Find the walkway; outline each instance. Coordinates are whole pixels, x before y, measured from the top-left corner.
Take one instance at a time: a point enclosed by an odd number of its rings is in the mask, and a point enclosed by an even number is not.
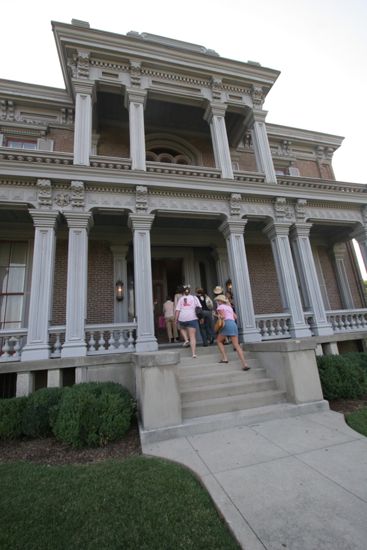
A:
[[[233,428],[150,444],[143,445],[143,453],[171,459],[186,465],[198,474],[244,550],[367,550],[367,439],[348,427],[340,413],[328,411],[288,418],[278,419],[248,426]]]

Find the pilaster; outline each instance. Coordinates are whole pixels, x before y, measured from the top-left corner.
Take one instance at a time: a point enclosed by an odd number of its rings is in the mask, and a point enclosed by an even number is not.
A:
[[[204,119],[209,123],[211,134],[216,167],[221,170],[222,178],[234,179],[228,139],[225,123],[225,118],[226,105],[222,103],[215,104],[211,102],[208,106],[204,115]]]
[[[150,230],[154,219],[154,215],[146,214],[129,214],[129,226],[132,230],[133,234],[134,276],[135,301],[137,321],[138,326],[137,331],[136,352],[156,351],[158,346],[154,331],[153,293],[152,284],[151,257]]]
[[[313,324],[312,328],[315,335],[328,335],[333,334],[332,326],[328,323],[314,260],[310,243],[309,236],[312,223],[299,223],[291,228],[291,240],[295,258],[299,273],[309,305],[313,313]]]
[[[67,221],[69,230],[68,251],[67,286],[66,311],[66,325],[65,342],[63,346],[61,356],[68,357],[85,356],[87,351],[85,339],[85,325],[87,314],[87,284],[88,262],[88,233],[92,223],[92,213],[79,212],[65,212],[64,215]]]
[[[147,94],[146,90],[136,89],[126,89],[125,104],[129,111],[129,124],[130,146],[130,155],[132,162],[132,170],[146,170],[145,130],[144,121],[144,111]]]
[[[92,143],[92,111],[94,87],[94,82],[87,80],[74,80],[73,84],[75,95],[75,118],[74,141],[74,164],[89,166]]]
[[[236,311],[239,317],[239,337],[246,342],[254,342],[261,341],[261,336],[256,324],[247,260],[244,238],[244,229],[248,220],[228,220],[222,223],[219,229],[223,234],[226,240],[230,270],[230,274],[232,279]]]
[[[305,321],[301,298],[299,293],[297,279],[295,270],[288,236],[289,232],[289,224],[277,222],[272,222],[265,227],[264,232],[270,239],[280,288],[281,288],[281,295],[284,309],[289,312],[291,319],[290,333],[292,337],[307,337],[311,336],[310,330]]]
[[[333,258],[336,271],[336,276],[343,308],[347,309],[351,309],[355,307],[348,279],[345,263],[345,256],[347,252],[345,243],[338,243],[333,246],[331,251]]]
[[[29,210],[35,229],[34,247],[30,297],[30,306],[29,310],[27,343],[22,352],[22,360],[25,361],[41,359],[48,359],[50,351],[48,330],[51,316],[54,270],[56,240],[55,229],[57,220],[59,213],[54,211],[38,210]]]
[[[253,110],[252,115],[252,128],[251,132],[257,166],[265,175],[265,181],[268,183],[276,183],[277,181],[267,134],[265,119],[268,111],[258,110]]]

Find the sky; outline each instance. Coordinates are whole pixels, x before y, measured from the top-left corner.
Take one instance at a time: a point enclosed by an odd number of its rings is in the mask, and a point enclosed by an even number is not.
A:
[[[0,60],[0,78],[64,88],[64,85],[51,26],[51,21],[70,23],[73,18],[88,21],[92,28],[123,34],[132,30],[151,33],[199,44],[217,51],[221,56],[242,61],[257,61],[263,66],[279,70],[281,74],[267,97],[264,107],[268,112],[267,122],[342,136],[346,139],[334,155],[333,164],[336,180],[346,182],[367,183],[365,160],[367,153],[367,0],[194,0],[185,0],[181,3],[159,0],[114,1],[64,0],[60,2],[19,0],[12,2],[8,0],[1,7]]]
[[[267,97],[264,107],[268,112],[267,122],[318,131],[345,137],[343,144],[335,153],[333,163],[336,180],[367,184],[367,171],[365,167],[367,114],[367,0],[208,0],[186,0],[182,2],[139,0],[134,2],[107,0],[98,3],[84,0],[64,0],[60,2],[19,0],[4,2],[1,9],[0,58],[0,78],[64,88],[64,85],[51,26],[51,20],[70,23],[73,18],[88,21],[92,28],[123,34],[132,30],[157,34],[202,45],[215,50],[223,57],[244,61],[256,61],[267,67],[280,70],[281,74]]]

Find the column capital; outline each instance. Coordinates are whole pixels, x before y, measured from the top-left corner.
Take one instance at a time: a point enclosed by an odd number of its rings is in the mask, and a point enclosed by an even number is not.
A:
[[[211,121],[214,116],[219,116],[224,117],[227,109],[227,104],[221,103],[209,103],[205,111],[203,118],[210,124]]]
[[[219,231],[222,232],[225,238],[232,234],[238,234],[243,235],[244,233],[245,227],[248,221],[247,219],[243,219],[237,220],[238,219],[234,220],[225,220],[219,227]]]
[[[138,230],[150,230],[155,217],[155,215],[153,214],[129,214],[128,220],[128,224],[129,226],[133,231]]]
[[[85,229],[89,231],[93,224],[93,217],[92,212],[62,212],[67,222],[69,229],[74,229],[78,228]]]
[[[92,96],[93,96],[95,89],[95,81],[93,80],[81,79],[72,79],[72,82],[74,93],[86,94]]]
[[[142,104],[144,108],[146,103],[147,97],[147,90],[141,89],[130,88],[126,88],[125,99],[125,107],[128,107],[130,103],[135,103]]]
[[[271,238],[278,236],[289,236],[289,232],[290,226],[292,224],[281,222],[270,222],[263,230],[264,234]]]
[[[253,122],[265,123],[265,120],[268,113],[269,112],[261,109],[253,109],[252,112],[252,118]]]
[[[351,234],[351,238],[353,238],[355,239],[360,243],[367,241],[367,225],[358,225],[358,226]]]
[[[310,231],[312,227],[313,223],[297,223],[293,225],[292,224],[290,231],[290,237],[293,239],[299,237],[309,237]]]
[[[56,223],[59,216],[59,211],[49,211],[33,209],[29,209],[29,213],[31,216],[35,227],[52,228],[53,230],[56,226]]]

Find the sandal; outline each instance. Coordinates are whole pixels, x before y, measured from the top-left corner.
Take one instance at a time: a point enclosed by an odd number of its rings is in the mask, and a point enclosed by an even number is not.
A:
[[[189,346],[190,344],[190,343],[188,340],[183,343],[183,347],[185,347],[185,348]]]
[[[192,358],[197,358],[197,355],[192,355]]]
[[[251,369],[250,368],[247,364],[243,367],[242,368],[243,371],[247,371]]]
[[[220,360],[219,363],[223,363],[228,364],[228,360]]]

